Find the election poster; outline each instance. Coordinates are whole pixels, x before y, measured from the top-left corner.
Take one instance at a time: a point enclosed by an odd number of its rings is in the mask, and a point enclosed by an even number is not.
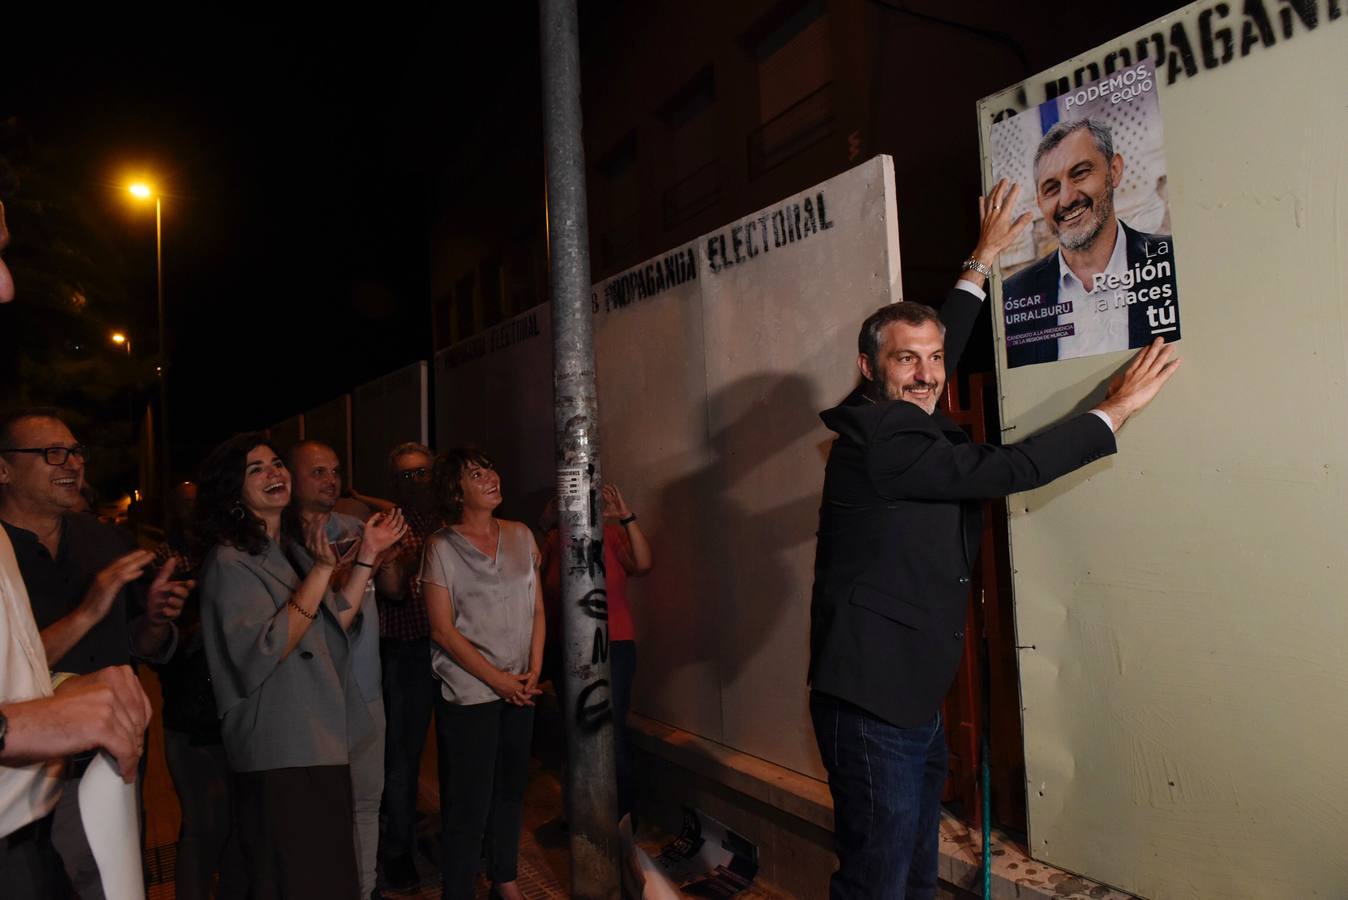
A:
[[[1032,227],[999,259],[1003,281],[1001,310],[1008,368],[1144,347],[1159,337],[1171,342],[1180,338],[1179,300],[1175,269],[1175,244],[1170,223],[1162,125],[1154,64],[1145,59],[990,126],[993,181],[1004,177],[1022,187],[1014,214],[1032,213]]]

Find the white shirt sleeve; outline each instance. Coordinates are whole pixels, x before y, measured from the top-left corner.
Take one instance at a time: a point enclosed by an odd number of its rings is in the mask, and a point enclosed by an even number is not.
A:
[[[53,691],[45,653],[32,613],[28,595],[8,535],[0,528],[0,704],[18,703],[51,696]],[[56,759],[16,766],[0,765],[0,839],[44,816],[53,808],[59,796],[64,760]]]
[[[1088,412],[1097,416],[1109,426],[1112,432],[1116,432],[1117,429],[1111,417],[1105,412],[1099,409],[1092,409]]]
[[[974,295],[981,301],[986,299],[986,291],[981,287],[970,281],[963,279],[957,280],[956,289],[963,290]]]

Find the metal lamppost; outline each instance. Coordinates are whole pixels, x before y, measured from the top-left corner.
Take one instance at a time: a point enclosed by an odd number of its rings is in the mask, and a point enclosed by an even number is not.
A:
[[[554,377],[560,540],[570,553],[588,564],[562,568],[564,697],[567,719],[567,792],[571,853],[571,895],[582,900],[616,900],[620,894],[620,844],[617,823],[614,726],[609,695],[608,623],[603,544],[598,416],[590,293],[590,275],[576,0],[539,0],[548,235],[554,335]]]
[[[167,392],[168,365],[166,339],[164,289],[164,276],[162,246],[162,195],[146,183],[138,182],[129,186],[130,194],[141,200],[154,199],[156,222],[156,266],[159,364],[157,370],[159,385],[160,479],[161,495],[166,498],[171,477],[170,470],[170,459]]]

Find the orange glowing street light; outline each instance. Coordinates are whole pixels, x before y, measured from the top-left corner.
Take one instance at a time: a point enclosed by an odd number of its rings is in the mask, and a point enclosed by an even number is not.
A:
[[[112,342],[120,346],[124,345],[129,356],[132,352],[130,339],[123,332],[114,332],[110,337]]]

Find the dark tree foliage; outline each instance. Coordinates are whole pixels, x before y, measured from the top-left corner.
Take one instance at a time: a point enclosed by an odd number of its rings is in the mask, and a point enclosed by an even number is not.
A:
[[[0,406],[54,406],[61,409],[78,438],[93,448],[87,478],[104,496],[114,496],[137,486],[137,431],[153,386],[155,359],[142,354],[132,355],[110,342],[110,335],[131,319],[132,305],[126,289],[125,265],[108,234],[109,223],[100,220],[101,205],[52,173],[45,154],[17,119],[0,121],[0,190],[12,239],[5,256],[16,282],[16,301],[0,307]]]

